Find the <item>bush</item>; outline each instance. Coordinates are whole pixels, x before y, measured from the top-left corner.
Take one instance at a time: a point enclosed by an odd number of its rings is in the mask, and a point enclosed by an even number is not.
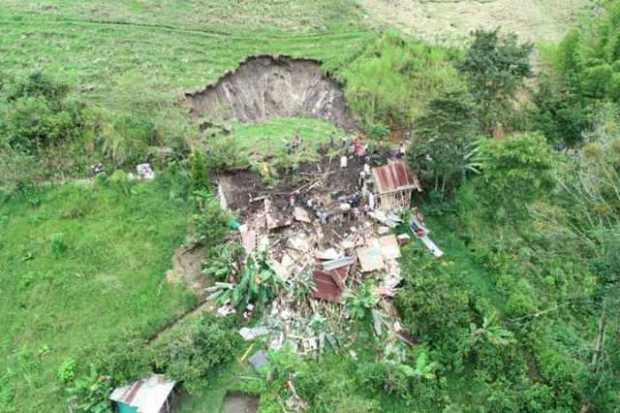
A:
[[[522,217],[527,211],[528,204],[547,193],[553,187],[553,181],[550,173],[554,163],[554,157],[542,136],[538,134],[514,135],[501,140],[487,140],[482,143],[481,148],[483,179],[479,181],[481,193],[490,213],[497,217],[499,208],[507,216],[515,218]]]
[[[477,122],[474,116],[476,108],[471,98],[466,90],[450,92],[432,100],[426,113],[415,121],[413,138],[407,154],[408,160],[411,166],[425,182],[425,187],[431,187],[442,194],[453,192],[464,180],[468,173],[478,172],[478,163],[475,139],[479,131]]]
[[[206,150],[206,163],[208,171],[222,171],[243,168],[249,166],[249,160],[248,160],[235,137],[230,135],[218,135],[210,138]]]
[[[61,233],[57,233],[52,235],[50,242],[50,246],[52,255],[57,258],[61,257],[65,254],[68,249],[68,247],[64,239],[64,235]]]
[[[12,148],[29,153],[36,153],[45,148],[72,141],[81,135],[84,131],[86,124],[82,106],[76,102],[68,101],[66,97],[69,89],[67,85],[52,80],[39,73],[34,73],[27,78],[12,85],[6,98],[1,116],[3,126],[0,130],[4,142]]]
[[[388,125],[396,129],[409,128],[414,118],[418,115],[428,102],[443,91],[463,83],[457,71],[450,63],[456,56],[451,50],[434,46],[428,46],[420,42],[407,40],[394,33],[386,33],[383,37],[370,46],[348,67],[339,74],[346,84],[345,92],[347,100],[355,114],[359,117],[367,130],[372,131],[376,125]]]
[[[385,125],[381,123],[372,123],[367,125],[366,126],[366,133],[369,138],[376,141],[381,141],[388,137],[390,133],[390,128]]]
[[[156,369],[164,372],[169,376],[178,381],[184,381],[190,384],[205,376],[219,366],[228,361],[232,360],[241,342],[241,338],[234,327],[235,320],[217,318],[209,313],[187,327],[178,331],[164,341],[158,343],[153,350],[153,356]]]
[[[70,407],[70,411],[77,413],[112,413],[111,405],[108,398],[113,388],[112,383],[112,378],[108,376],[98,374],[96,368],[91,365],[89,373],[79,377],[73,381],[66,387],[66,391],[69,396],[68,403]]]
[[[193,196],[197,206],[197,212],[193,216],[193,220],[196,242],[207,247],[211,247],[221,243],[228,232],[227,225],[230,219],[229,213],[221,208],[218,199],[210,193],[206,191],[196,191]]]
[[[210,188],[211,184],[209,177],[209,166],[205,155],[201,150],[196,150],[192,152],[190,159],[190,171],[192,187],[195,190],[206,190]]]
[[[0,172],[0,187],[10,193],[21,187],[29,186],[41,180],[45,174],[42,166],[37,161],[34,155],[15,150],[7,146],[3,148],[0,144]]]
[[[102,147],[104,154],[110,158],[118,166],[129,164],[133,164],[145,161],[149,155],[149,148],[158,144],[160,140],[159,134],[154,124],[146,118],[126,115],[109,120],[103,131],[102,138]]]

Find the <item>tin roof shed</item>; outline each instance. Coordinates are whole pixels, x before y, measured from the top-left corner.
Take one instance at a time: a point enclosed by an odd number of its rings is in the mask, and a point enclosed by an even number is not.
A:
[[[405,161],[399,160],[391,161],[386,165],[379,167],[372,168],[372,175],[377,189],[377,193],[381,195],[400,191],[411,190],[422,191],[421,187],[417,178],[409,169]]]
[[[146,379],[142,379],[122,387],[116,388],[111,394],[110,399],[116,403],[118,413],[160,413],[169,411],[169,399],[177,382],[166,379],[163,375],[153,375]]]

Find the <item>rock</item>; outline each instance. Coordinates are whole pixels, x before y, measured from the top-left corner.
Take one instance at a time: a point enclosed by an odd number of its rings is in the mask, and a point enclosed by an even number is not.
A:
[[[305,209],[298,206],[294,208],[294,212],[293,213],[295,220],[306,223],[311,223],[312,221],[309,214],[308,213]]]
[[[334,260],[340,258],[342,255],[339,253],[333,248],[329,248],[329,249],[318,251],[315,256],[319,259],[322,260]]]
[[[149,180],[151,180],[155,178],[155,174],[151,167],[152,166],[148,163],[144,163],[136,166],[136,170],[137,174],[140,179]]]
[[[298,251],[305,252],[309,251],[311,248],[310,242],[307,236],[303,234],[299,234],[299,235],[289,238],[286,244],[291,248]]]

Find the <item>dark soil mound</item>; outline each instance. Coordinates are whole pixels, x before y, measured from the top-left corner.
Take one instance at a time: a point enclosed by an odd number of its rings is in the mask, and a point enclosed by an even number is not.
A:
[[[220,121],[235,118],[242,122],[256,122],[278,117],[303,116],[323,118],[347,130],[353,129],[354,125],[349,113],[343,93],[338,83],[323,74],[318,61],[306,59],[295,59],[287,57],[258,56],[247,59],[235,71],[227,73],[216,83],[201,91],[186,94],[187,101],[195,118],[205,118],[211,121]]]
[[[258,409],[258,398],[247,394],[241,393],[232,393],[227,395],[224,401],[223,413],[256,413]]]

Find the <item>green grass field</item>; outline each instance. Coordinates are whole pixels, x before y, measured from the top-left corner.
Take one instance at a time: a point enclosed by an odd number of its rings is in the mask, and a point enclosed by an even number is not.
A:
[[[136,186],[136,194],[126,198],[110,189],[72,186],[48,188],[36,194],[41,206],[31,207],[27,199],[12,199],[0,206],[0,264],[2,333],[0,356],[7,363],[0,371],[0,411],[64,411],[64,397],[55,374],[63,361],[70,357],[77,359],[117,341],[122,347],[125,335],[147,338],[194,302],[187,292],[169,287],[163,280],[175,247],[184,240],[189,212],[186,205],[171,197],[169,188],[155,183]],[[123,114],[148,116],[169,139],[189,139],[194,130],[179,103],[183,92],[204,88],[249,55],[271,53],[322,59],[328,67],[351,58],[377,35],[361,27],[357,9],[345,2],[301,1],[230,2],[201,0],[181,3],[169,1],[148,2],[134,1],[87,2],[82,1],[4,2],[0,14],[2,29],[0,73],[20,77],[38,69],[75,87],[74,97],[112,116]],[[331,125],[312,119],[280,119],[261,125],[233,125],[233,133],[247,145],[269,146],[273,136],[283,141],[298,129],[303,138],[320,139],[335,130]],[[68,247],[63,256],[55,256],[52,251],[53,237]]]
[[[278,2],[242,3],[229,17],[229,1],[202,1],[184,2],[185,7],[178,7],[175,2],[160,2],[158,7],[137,2],[118,1],[101,3],[72,1],[27,3],[14,1],[4,3],[0,15],[3,37],[0,47],[2,58],[0,70],[8,75],[20,76],[40,68],[56,79],[74,84],[79,100],[99,107],[110,115],[129,114],[148,116],[169,140],[188,138],[192,132],[188,118],[178,104],[184,92],[201,89],[235,67],[249,55],[266,54],[282,54],[320,59],[328,67],[337,65],[358,53],[376,35],[360,26],[356,18],[355,8],[340,6],[341,2]],[[216,11],[195,13],[199,9]]]
[[[164,273],[170,267],[173,250],[183,242],[186,233],[188,210],[184,202],[172,195],[174,190],[161,182],[135,185],[130,196],[99,186],[67,185],[42,189],[25,197],[10,199],[0,205],[0,290],[0,312],[2,316],[2,338],[0,342],[0,358],[4,361],[0,376],[2,405],[0,411],[64,411],[64,398],[55,373],[66,358],[81,360],[110,344],[123,349],[126,337],[148,337],[192,305],[195,299],[182,288],[174,288],[165,282]]]

